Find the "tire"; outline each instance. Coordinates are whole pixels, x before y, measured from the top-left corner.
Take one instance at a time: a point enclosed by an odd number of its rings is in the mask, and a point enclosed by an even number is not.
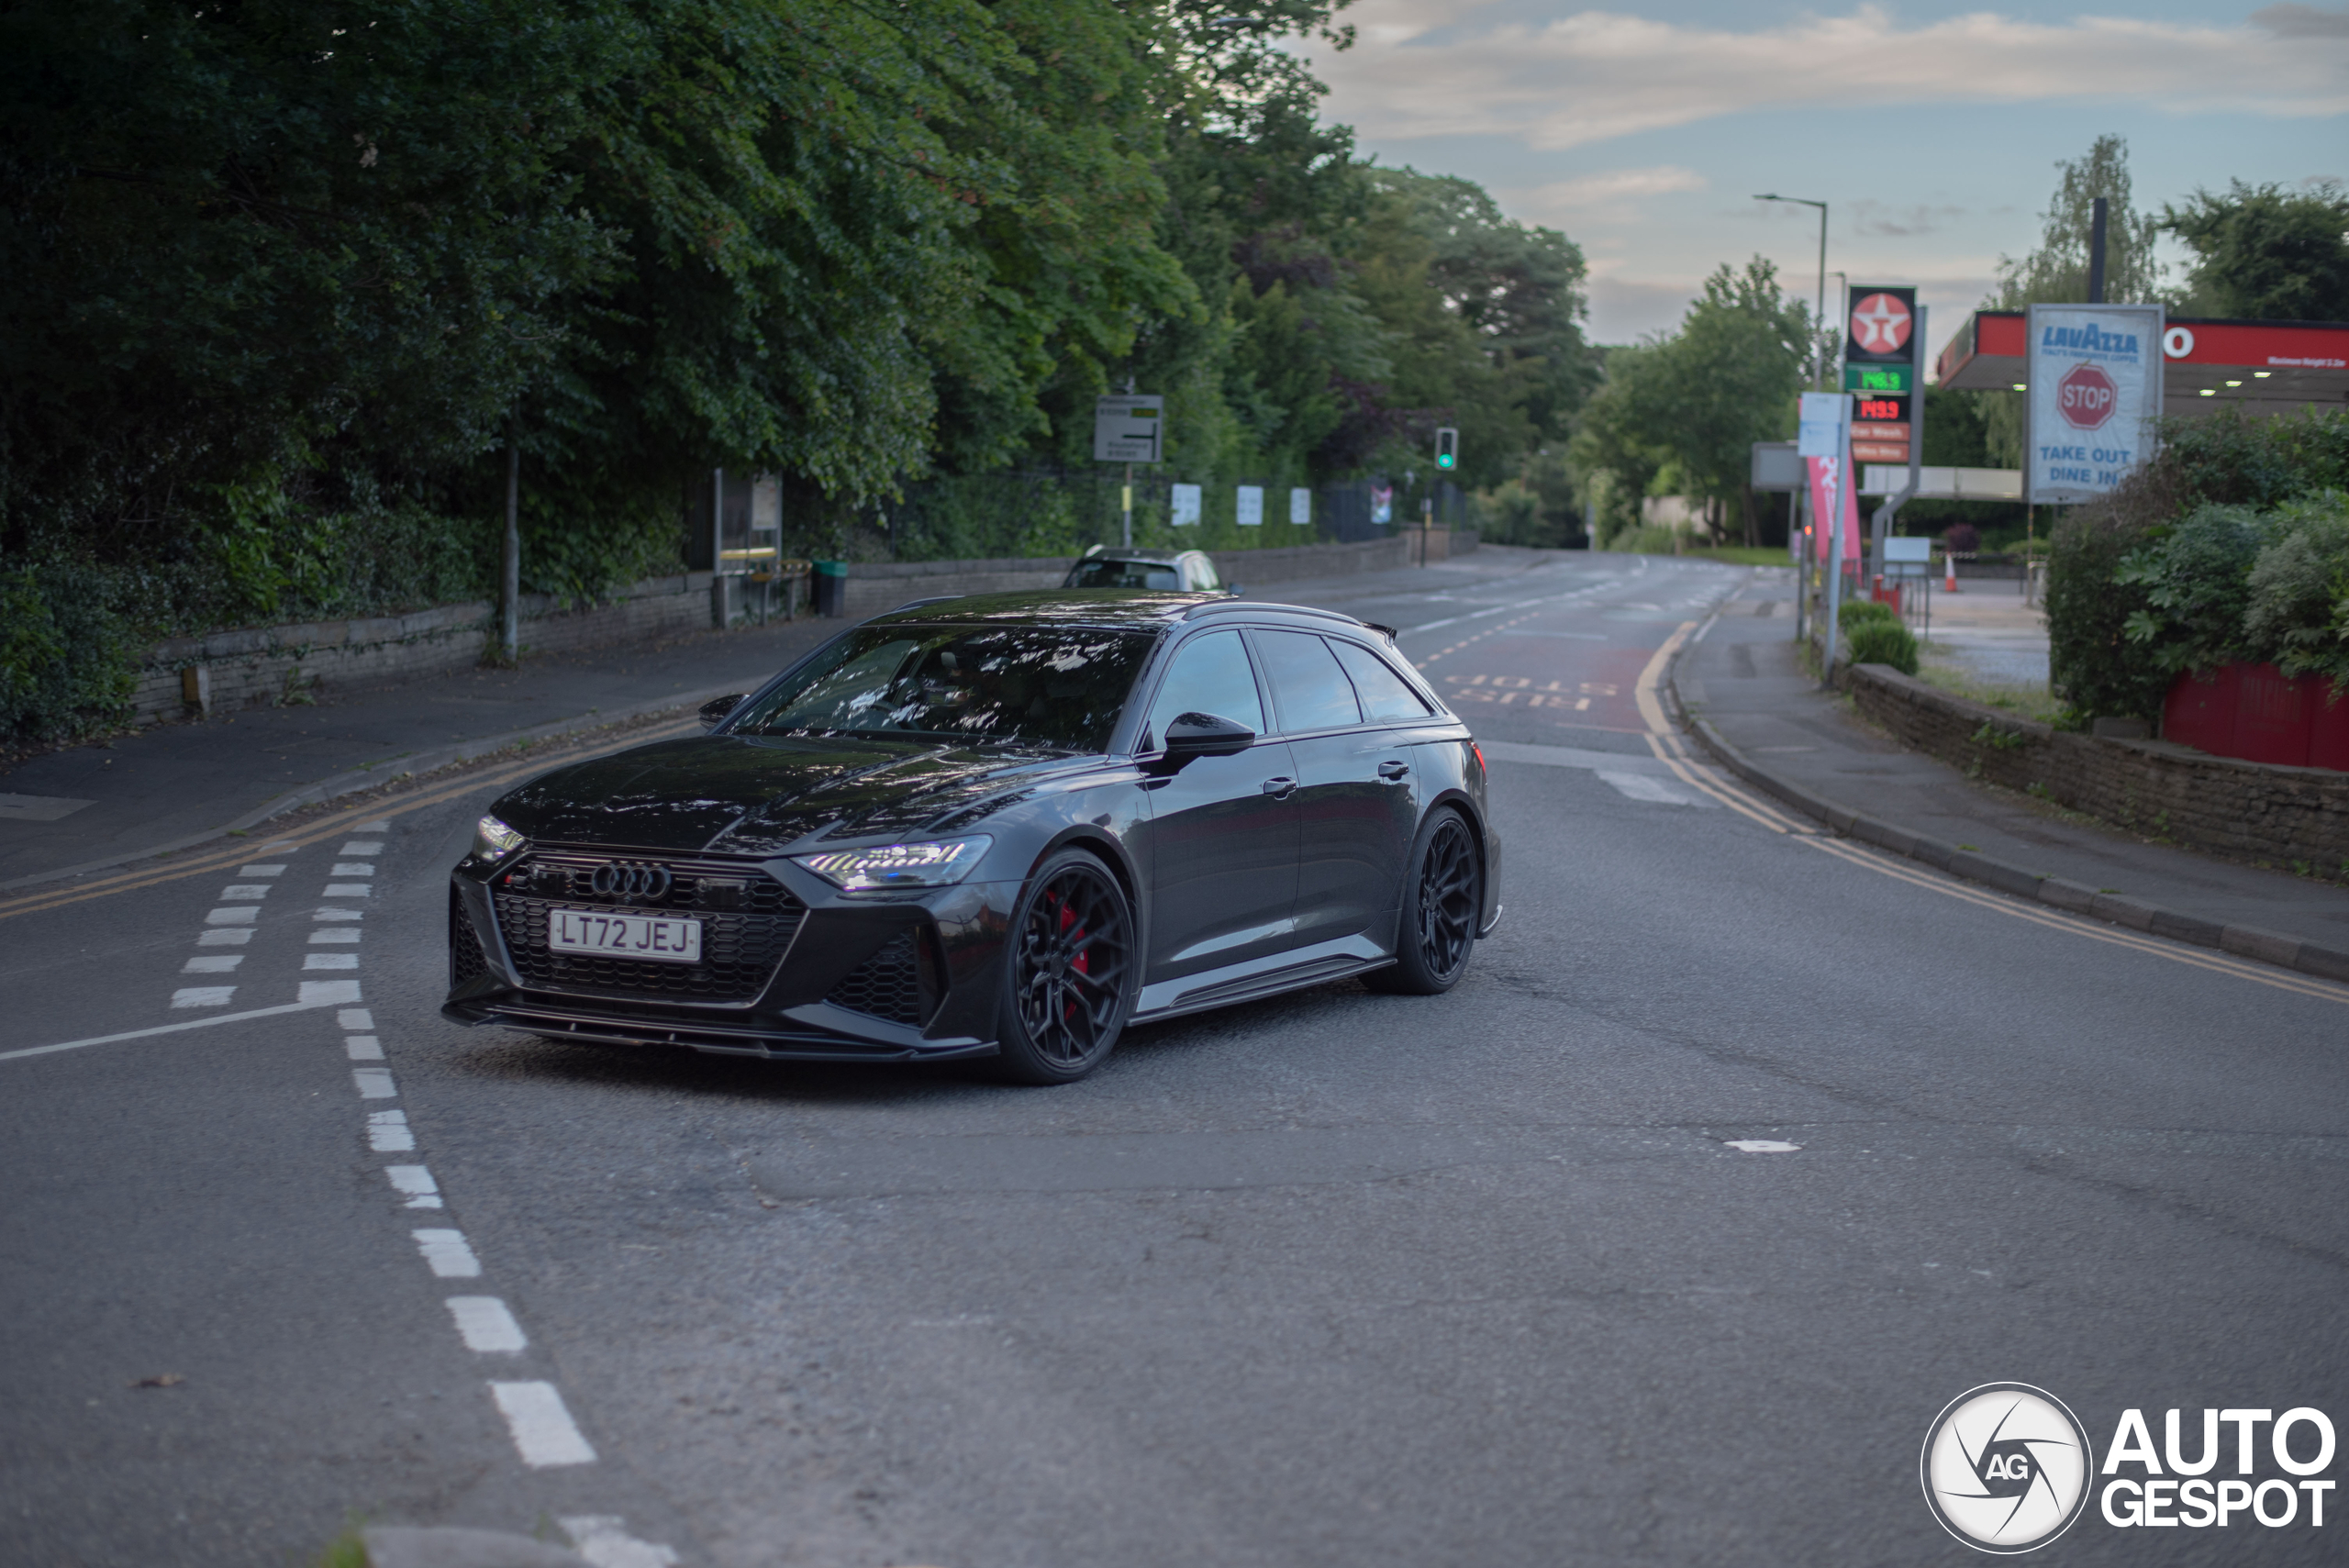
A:
[[[1397,962],[1363,977],[1370,988],[1386,994],[1429,995],[1449,991],[1465,972],[1473,950],[1482,905],[1481,868],[1469,826],[1458,811],[1446,806],[1431,814],[1419,832],[1406,874],[1397,931]]]
[[[1095,1069],[1111,1052],[1131,1011],[1139,976],[1136,929],[1130,903],[1110,870],[1091,854],[1074,849],[1059,851],[1039,867],[1021,894],[1008,934],[996,1076],[1019,1084],[1050,1085],[1075,1082]]]

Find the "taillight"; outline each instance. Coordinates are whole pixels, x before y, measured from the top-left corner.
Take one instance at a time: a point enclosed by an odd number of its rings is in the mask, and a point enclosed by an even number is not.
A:
[[[1476,762],[1480,774],[1487,772],[1486,761],[1482,753],[1480,745],[1472,740],[1471,749]]]

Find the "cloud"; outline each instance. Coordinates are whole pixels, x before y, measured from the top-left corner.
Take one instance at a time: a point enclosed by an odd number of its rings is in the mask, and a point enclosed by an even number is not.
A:
[[[1542,25],[1511,23],[1469,31],[1446,0],[1368,0],[1357,12],[1365,43],[1345,53],[1314,50],[1317,72],[1333,87],[1332,110],[1371,137],[1503,136],[1539,149],[1566,149],[1749,110],[1923,103],[2152,100],[2169,109],[2307,117],[2349,113],[2349,14],[2295,5],[2270,6],[2247,25],[2201,26],[2089,16],[2051,25],[1980,12],[1904,28],[1876,5],[1750,32],[1687,26],[1606,11],[1582,11]]]
[[[1520,215],[1524,220],[1562,228],[1627,220],[1636,215],[1640,198],[1666,194],[1700,191],[1708,188],[1709,181],[1692,169],[1675,165],[1602,172],[1539,186],[1507,189],[1495,193],[1513,215]]]
[[[1961,206],[1918,205],[1901,207],[1865,198],[1850,205],[1854,216],[1854,232],[1863,236],[1899,238],[1919,237],[1942,231],[1958,225],[1970,215]]]
[[[2349,39],[2349,6],[2335,12],[2299,4],[2276,4],[2253,13],[2251,20],[2283,37]]]

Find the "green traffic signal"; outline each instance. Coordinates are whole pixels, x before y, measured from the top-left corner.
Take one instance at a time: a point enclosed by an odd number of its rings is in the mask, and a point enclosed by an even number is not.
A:
[[[1457,466],[1458,431],[1455,428],[1441,428],[1436,432],[1436,465],[1439,470],[1452,470]]]

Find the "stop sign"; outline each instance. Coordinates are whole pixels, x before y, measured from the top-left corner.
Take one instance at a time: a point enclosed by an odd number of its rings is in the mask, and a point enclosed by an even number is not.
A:
[[[2111,417],[2117,406],[2119,393],[2115,383],[2106,372],[2094,363],[2083,362],[2075,365],[2057,382],[2057,407],[2063,417],[2075,428],[2085,429],[2099,428]]]

